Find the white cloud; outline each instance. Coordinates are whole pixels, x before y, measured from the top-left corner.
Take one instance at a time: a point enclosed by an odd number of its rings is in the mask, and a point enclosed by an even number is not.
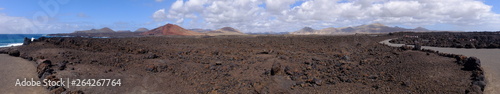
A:
[[[465,27],[456,30],[498,30],[500,27],[495,25],[500,23],[500,14],[493,13],[491,10],[492,6],[487,5],[480,1],[476,0],[219,0],[215,1],[201,0],[190,0],[186,1],[178,0],[171,5],[170,10],[160,9],[153,14],[154,21],[169,21],[181,24],[187,21],[191,24],[202,24],[202,27],[183,26],[189,28],[209,28],[214,29],[226,26],[234,27],[246,32],[287,31],[293,31],[305,26],[310,26],[314,28],[319,28],[360,25],[361,24],[368,24],[377,22],[390,25],[401,25],[417,27],[418,26],[427,26],[432,27],[439,24],[446,24],[452,26]],[[302,3],[297,6],[290,6],[300,1]],[[481,29],[476,27],[481,25]]]
[[[165,0],[154,0],[157,2],[163,2]]]
[[[34,31],[29,29],[33,27],[33,25],[30,20],[27,19],[23,17],[14,17],[8,16],[5,14],[0,14],[0,34],[22,34],[37,33],[37,30]]]
[[[156,10],[158,11],[154,12],[152,18],[156,21],[163,21],[167,19],[165,11],[165,9],[159,9],[161,10]]]
[[[43,24],[36,24],[32,23],[35,21],[22,17],[8,16],[8,15],[0,13],[0,34],[38,34],[59,33],[66,33],[71,32],[75,30],[82,30],[92,28],[96,25],[95,24],[89,23],[78,23],[64,22],[66,23],[58,22],[51,22]]]
[[[267,10],[272,13],[278,14],[284,11],[285,10],[289,9],[291,4],[292,4],[296,2],[296,0],[266,0],[265,2]]]

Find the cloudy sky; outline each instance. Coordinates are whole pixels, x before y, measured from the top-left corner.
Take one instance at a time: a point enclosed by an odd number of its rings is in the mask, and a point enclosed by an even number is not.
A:
[[[39,33],[43,34],[52,33],[68,33],[77,30],[87,30],[87,29],[108,27],[114,30],[133,30],[143,27],[150,29],[169,23],[177,24],[185,28],[192,28],[215,29],[227,26],[233,27],[244,32],[292,32],[306,26],[316,29],[320,29],[330,27],[337,27],[354,26],[375,23],[381,23],[390,26],[397,26],[409,28],[422,27],[434,30],[475,31],[500,31],[500,0],[0,0],[0,33],[9,34],[16,34]]]

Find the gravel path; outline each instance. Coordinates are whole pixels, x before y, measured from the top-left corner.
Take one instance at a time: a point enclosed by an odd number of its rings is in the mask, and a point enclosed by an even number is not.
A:
[[[33,87],[34,86],[29,87],[15,86],[16,80],[18,79],[22,82],[26,77],[29,82],[33,77],[34,81],[39,81],[37,77],[36,76],[36,69],[34,63],[31,62],[18,57],[13,57],[6,54],[0,54],[0,74],[2,79],[0,81],[0,91],[4,94],[48,94],[47,90],[45,89],[41,86]]]

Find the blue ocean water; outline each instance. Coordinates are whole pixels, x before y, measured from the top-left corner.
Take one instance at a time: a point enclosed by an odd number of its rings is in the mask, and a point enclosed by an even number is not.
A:
[[[0,34],[0,47],[8,47],[10,46],[22,44],[24,42],[24,38],[26,37],[32,39],[30,38],[34,38],[36,39],[43,36],[45,34]]]

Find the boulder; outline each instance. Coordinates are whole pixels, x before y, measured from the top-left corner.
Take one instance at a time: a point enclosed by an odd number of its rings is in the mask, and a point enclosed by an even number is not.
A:
[[[278,75],[283,73],[283,70],[281,64],[277,63],[274,63],[272,66],[271,71],[271,75]]]
[[[58,87],[58,88],[51,90],[52,94],[61,94],[67,90],[63,87]]]
[[[215,65],[222,65],[222,62],[221,61],[217,61],[216,60]]]
[[[50,73],[45,73],[50,71],[49,70],[49,69],[51,65],[51,61],[49,60],[40,60],[42,61],[38,64],[37,69],[37,73],[39,78],[41,78],[45,75],[50,75]]]
[[[469,57],[468,59],[467,57],[466,63],[465,61],[464,68],[462,69],[467,70],[480,70],[480,64],[481,66],[480,61],[478,58],[474,57]]]
[[[345,55],[340,58],[343,60],[349,60],[351,58],[347,55]]]
[[[483,75],[478,75],[472,78],[474,79],[472,80],[477,81],[485,81],[485,76]]]
[[[470,86],[472,87],[468,87],[470,88],[466,90],[466,94],[483,94],[483,93],[480,86],[474,85]]]
[[[265,51],[257,53],[258,54],[269,54],[269,52]]]
[[[32,43],[31,39],[30,39],[26,37],[25,36],[23,43],[23,45],[30,45],[28,44]]]
[[[148,65],[147,67],[146,65],[146,70],[152,72],[158,72],[158,67],[154,65]]]
[[[144,58],[147,59],[154,59],[160,57],[155,54],[149,54],[149,55]]]
[[[323,82],[321,79],[312,78],[314,79],[310,79],[305,82],[308,83],[315,85],[313,84],[320,86],[324,83]]]
[[[417,44],[415,44],[413,50],[421,50],[421,45]]]
[[[465,47],[466,48],[476,48],[474,44],[468,43],[470,44],[466,44]]]
[[[64,70],[66,67],[66,63],[67,65],[68,61],[61,61],[63,62],[59,62],[58,65],[58,69],[60,70]]]
[[[483,89],[484,91],[485,85],[486,87],[486,82],[482,81],[475,81],[474,80],[473,85],[476,85],[480,87],[482,91]]]
[[[400,47],[402,50],[408,50],[413,49],[413,47],[406,45],[404,45]]]
[[[17,50],[12,50],[7,53],[11,56],[19,57],[20,56],[20,52]]]
[[[84,92],[80,90],[76,91],[72,91],[68,93],[70,94],[84,94]]]

